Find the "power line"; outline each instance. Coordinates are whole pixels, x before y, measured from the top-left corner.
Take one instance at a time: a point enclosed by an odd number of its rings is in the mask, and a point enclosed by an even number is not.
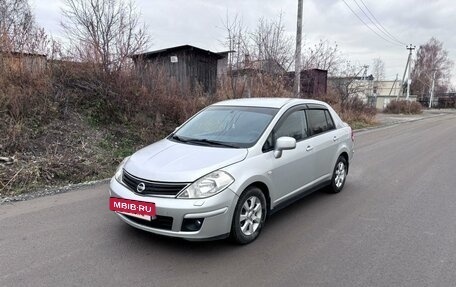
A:
[[[367,6],[363,0],[360,0],[362,4],[366,9],[368,12],[378,24],[386,34],[388,34],[390,37],[391,38],[400,43],[403,45],[407,45],[407,44],[399,40],[384,27],[381,23],[375,16],[372,12]]]
[[[344,3],[349,9],[362,23],[379,37],[388,42],[392,44],[402,46],[402,45],[396,42],[394,42],[384,37],[373,29],[351,8],[345,0],[342,0]]]
[[[356,0],[353,0],[353,1],[357,6],[359,9],[367,18],[378,30],[378,31],[391,40],[398,43],[399,44],[403,44],[400,42],[393,38],[381,29],[381,27],[375,22],[372,19],[369,15],[369,14],[365,12],[365,11]]]

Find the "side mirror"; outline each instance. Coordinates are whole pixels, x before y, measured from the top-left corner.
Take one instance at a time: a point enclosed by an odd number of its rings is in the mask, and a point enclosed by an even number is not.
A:
[[[275,158],[280,158],[282,155],[282,151],[285,150],[290,150],[296,148],[296,139],[291,137],[287,137],[285,136],[277,139],[275,144],[274,155]]]

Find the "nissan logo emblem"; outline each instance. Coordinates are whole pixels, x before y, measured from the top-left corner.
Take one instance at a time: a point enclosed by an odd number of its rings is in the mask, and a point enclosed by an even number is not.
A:
[[[142,192],[145,190],[145,184],[141,182],[141,184],[140,182],[137,186],[137,192],[141,193]]]

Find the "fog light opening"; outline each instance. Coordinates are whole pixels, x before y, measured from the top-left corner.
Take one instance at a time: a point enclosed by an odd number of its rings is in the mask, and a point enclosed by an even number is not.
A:
[[[204,218],[184,218],[182,225],[182,231],[196,231],[200,230],[202,225],[204,221]]]

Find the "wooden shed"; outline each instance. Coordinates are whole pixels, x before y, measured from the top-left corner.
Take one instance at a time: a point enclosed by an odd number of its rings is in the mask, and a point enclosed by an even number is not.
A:
[[[317,69],[309,69],[301,71],[300,79],[301,83],[300,92],[302,96],[307,97],[314,98],[315,96],[322,95],[327,93],[327,87],[328,83],[327,70]],[[294,81],[295,71],[287,73],[286,81],[286,85],[291,89],[293,87]]]
[[[301,93],[307,96],[314,95],[321,95],[326,94],[327,90],[327,70],[317,69],[309,69],[301,71]]]
[[[0,67],[1,71],[6,72],[26,72],[34,74],[38,74],[44,72],[46,68],[47,63],[47,59],[46,55],[33,53],[11,52],[0,52]]]
[[[193,90],[199,84],[206,93],[214,93],[216,89],[218,72],[227,70],[219,66],[226,62],[222,60],[227,56],[227,52],[217,53],[213,52],[189,45],[183,45],[134,55],[132,56],[135,66],[135,70],[144,83],[153,81],[152,75],[154,70],[162,69],[166,75],[172,80],[176,82],[183,91]]]

